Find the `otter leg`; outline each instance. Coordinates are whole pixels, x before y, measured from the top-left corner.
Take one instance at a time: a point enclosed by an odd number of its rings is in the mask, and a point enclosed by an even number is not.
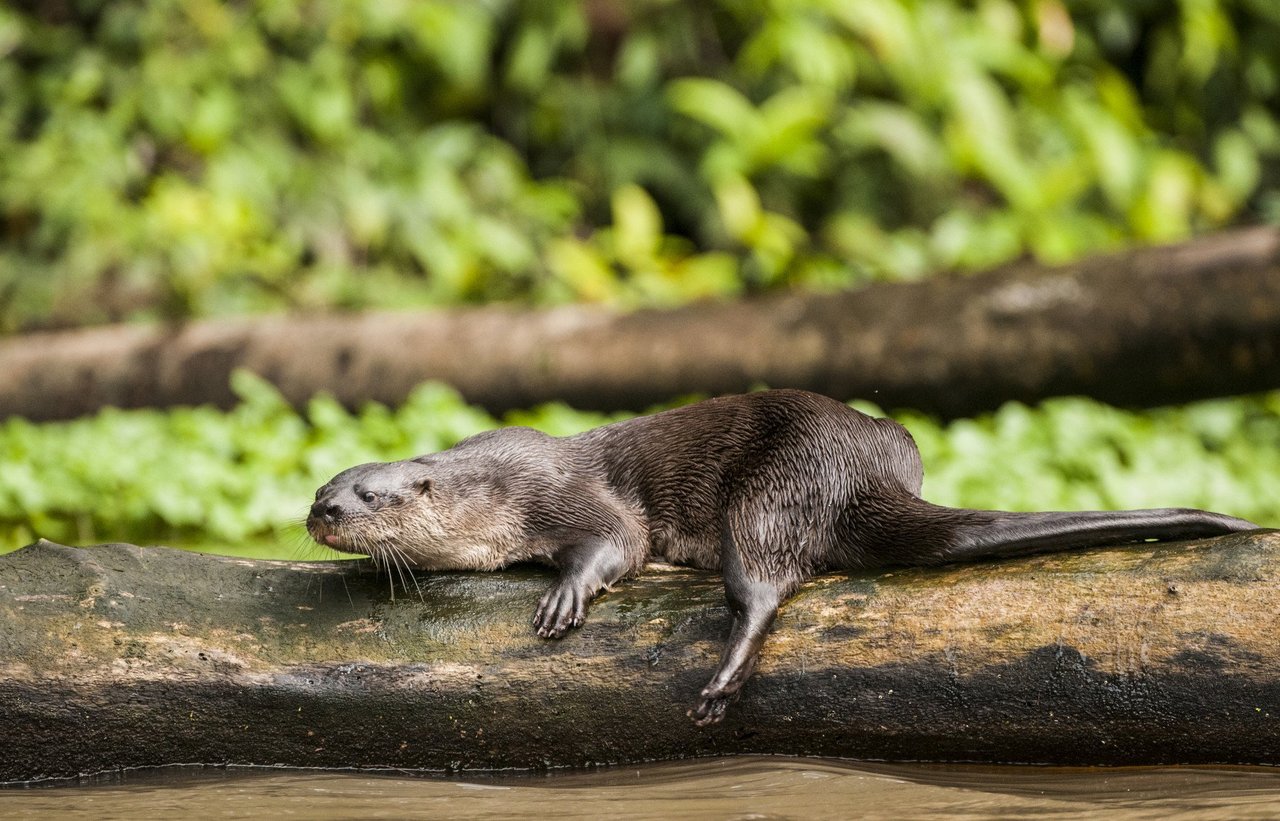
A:
[[[618,544],[606,539],[595,539],[567,546],[556,554],[555,559],[561,574],[543,596],[534,616],[533,623],[539,636],[546,638],[561,638],[572,628],[580,627],[584,622],[588,605],[598,593],[624,576],[630,568],[625,552]]]
[[[744,567],[731,536],[726,534],[722,551],[722,571],[728,605],[734,617],[728,644],[716,673],[700,694],[702,700],[687,713],[699,727],[719,722],[753,670],[765,639],[782,601],[790,592],[791,584],[753,578]]]

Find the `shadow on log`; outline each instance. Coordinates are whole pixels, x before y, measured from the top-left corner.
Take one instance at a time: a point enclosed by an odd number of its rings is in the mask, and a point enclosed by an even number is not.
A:
[[[836,756],[862,759],[1079,764],[1280,763],[1280,532],[1253,532],[1193,543],[1148,545],[944,568],[820,577],[784,606],[759,669],[722,725],[699,731],[684,714],[716,662],[730,622],[715,575],[658,566],[597,601],[585,626],[561,642],[540,641],[530,630],[530,615],[551,575],[532,567],[499,573],[421,575],[421,596],[390,598],[387,579],[354,562],[287,563],[251,561],[124,545],[74,549],[44,541],[0,558],[0,781],[29,780],[182,762],[441,770],[562,767],[742,753]]]
[[[268,378],[298,407],[324,389],[352,408],[372,399],[395,406],[422,380],[438,379],[456,387],[468,401],[499,411],[560,399],[582,409],[637,410],[689,393],[732,394],[763,385],[809,389],[840,399],[863,398],[890,409],[907,407],[944,416],[961,416],[992,409],[1010,398],[1028,402],[1065,394],[1081,394],[1123,405],[1149,406],[1280,387],[1280,230],[1257,228],[1209,236],[1178,246],[1138,249],[1054,269],[1027,263],[971,277],[876,285],[840,294],[778,294],[753,300],[622,314],[582,305],[530,312],[496,307],[444,311],[204,321],[168,329],[131,325],[0,339],[0,418],[15,414],[35,420],[69,418],[109,406],[233,405],[228,376],[241,366]]]

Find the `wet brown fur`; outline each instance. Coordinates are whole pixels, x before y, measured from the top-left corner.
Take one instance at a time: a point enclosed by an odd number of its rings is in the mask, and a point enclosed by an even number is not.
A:
[[[525,428],[506,428],[474,436],[443,452],[401,462],[362,465],[343,472],[318,491],[307,527],[317,541],[340,550],[371,555],[387,564],[428,569],[498,569],[515,561],[539,560],[560,568],[560,575],[540,604],[534,621],[540,635],[556,639],[581,624],[593,596],[655,558],[722,572],[735,622],[724,660],[691,714],[699,724],[718,721],[750,673],[778,606],[806,579],[829,570],[927,564],[1153,538],[1209,535],[1254,527],[1249,522],[1200,511],[1170,510],[1107,513],[1020,514],[945,508],[920,499],[923,468],[912,437],[898,423],[861,414],[832,399],[804,391],[782,390],[726,397],[608,425],[572,437],[556,438]]]

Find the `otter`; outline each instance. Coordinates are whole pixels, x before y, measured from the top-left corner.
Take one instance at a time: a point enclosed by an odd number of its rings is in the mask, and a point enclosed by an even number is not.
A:
[[[533,623],[539,636],[556,640],[584,623],[591,600],[654,558],[720,572],[733,622],[721,662],[688,715],[700,726],[719,721],[750,675],[780,605],[806,580],[823,572],[900,565],[932,565],[1142,541],[1209,537],[1257,527],[1242,519],[1194,509],[1024,513],[948,508],[921,499],[923,466],[909,431],[892,420],[871,417],[825,396],[798,390],[774,390],[708,400],[559,439],[521,426],[477,434],[442,452],[397,462],[364,464],[344,471],[318,490],[306,523],[318,544],[426,570],[495,570],[521,560],[548,563],[560,572],[536,608]]]

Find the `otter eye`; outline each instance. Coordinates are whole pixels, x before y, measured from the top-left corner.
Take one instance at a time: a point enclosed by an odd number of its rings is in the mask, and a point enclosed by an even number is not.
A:
[[[361,494],[361,498],[365,503],[370,504],[376,501],[377,496],[374,492],[370,491],[366,491]]]

